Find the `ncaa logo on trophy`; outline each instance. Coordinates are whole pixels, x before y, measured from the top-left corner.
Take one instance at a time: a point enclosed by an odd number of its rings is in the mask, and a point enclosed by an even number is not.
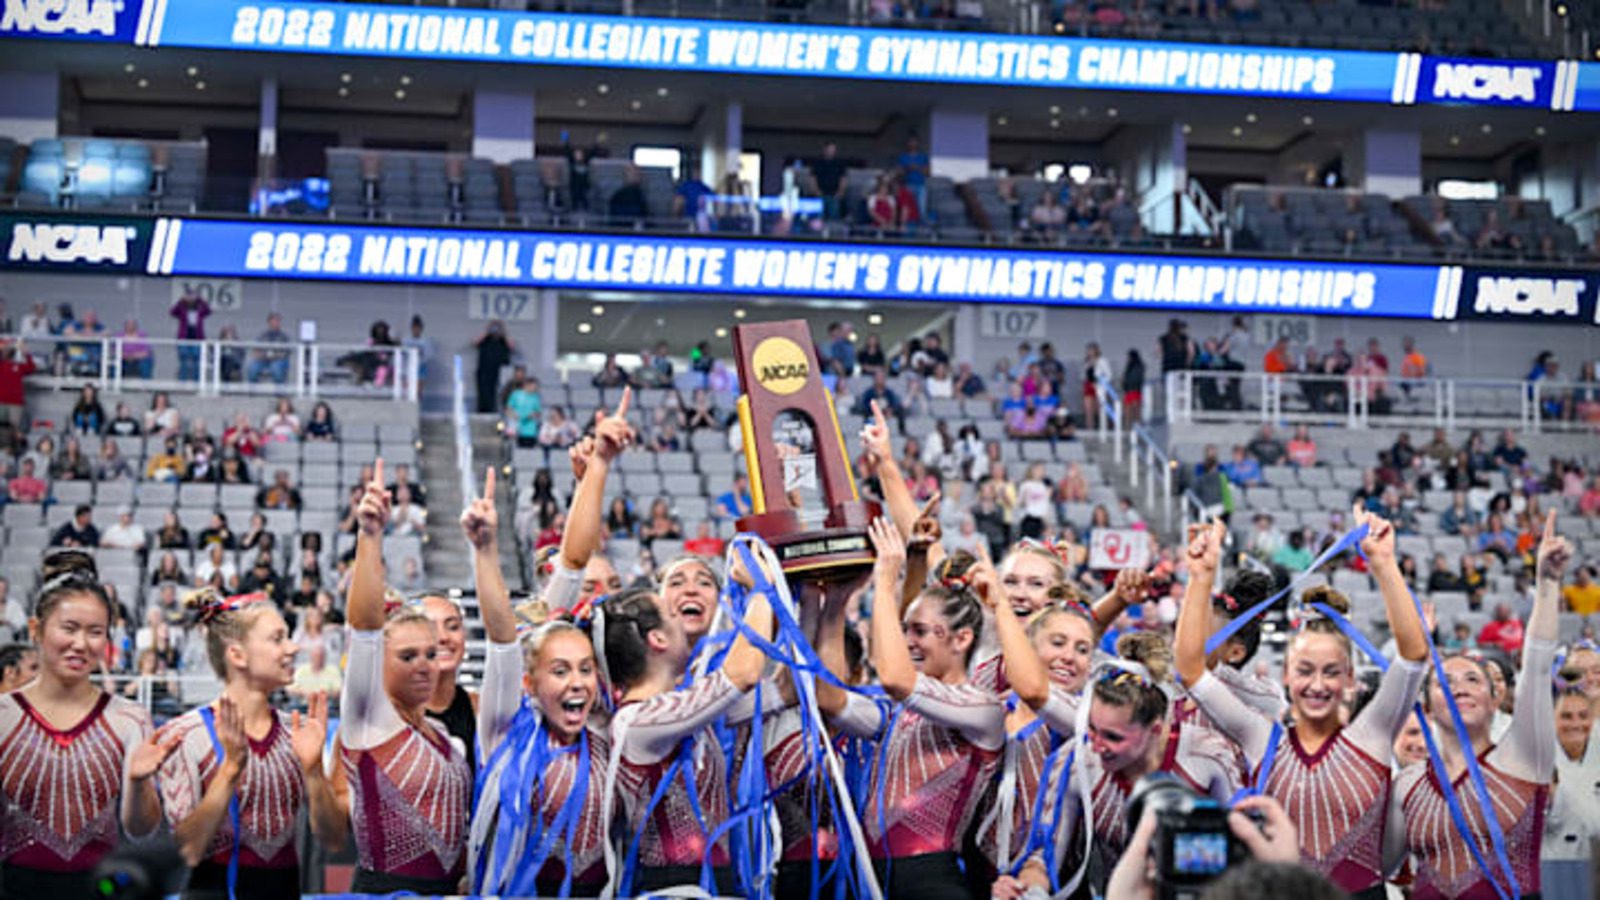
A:
[[[881,513],[878,504],[860,500],[832,396],[822,380],[809,328],[803,319],[735,326],[733,338],[742,393],[737,405],[751,487],[753,513],[736,521],[738,530],[756,533],[774,549],[785,573],[813,580],[847,578],[870,566],[874,555],[867,533],[868,522]]]

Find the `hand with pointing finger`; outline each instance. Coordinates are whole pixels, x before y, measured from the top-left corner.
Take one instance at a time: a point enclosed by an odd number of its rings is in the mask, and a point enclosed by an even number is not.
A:
[[[632,387],[624,387],[622,396],[614,413],[599,420],[595,430],[595,450],[599,458],[609,463],[635,441],[636,435],[626,418],[632,400]]]
[[[484,485],[483,496],[470,501],[461,516],[461,526],[469,545],[480,551],[487,551],[495,546],[498,528],[498,517],[495,504],[496,474],[494,467],[489,467],[486,472]]]
[[[924,506],[912,527],[912,532],[907,543],[910,552],[924,553],[942,538],[942,529],[936,512],[943,496],[937,491]]]
[[[1542,537],[1537,552],[1537,572],[1539,578],[1552,580],[1559,584],[1573,555],[1570,543],[1556,533],[1555,527],[1557,514],[1552,508],[1548,513],[1544,525]]]
[[[356,512],[361,534],[370,537],[381,537],[387,529],[390,519],[390,508],[392,499],[385,485],[383,460],[379,458],[374,463],[372,480],[365,487]]]

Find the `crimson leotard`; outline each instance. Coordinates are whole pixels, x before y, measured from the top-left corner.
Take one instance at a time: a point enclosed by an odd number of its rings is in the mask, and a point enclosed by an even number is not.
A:
[[[709,833],[728,818],[727,765],[720,744],[706,728],[743,695],[720,669],[705,675],[689,687],[619,706],[612,720],[613,756],[616,760],[616,798],[629,840],[638,834],[640,866],[655,868],[702,865]],[[692,758],[683,761],[694,781],[698,801],[705,818],[704,829],[695,815],[683,774],[676,775],[647,820],[646,813],[650,798],[681,753],[681,741],[692,736]],[[711,848],[709,857],[712,867],[730,864],[724,839]]]
[[[891,731],[883,765],[874,764],[869,799],[862,823],[874,858],[897,858],[958,851],[985,790],[998,765],[1005,738],[1005,706],[997,695],[971,683],[952,685],[919,675]],[[862,736],[880,736],[886,723],[884,707],[851,693],[837,723],[846,730]]]
[[[1302,862],[1350,893],[1369,890],[1384,883],[1384,845],[1394,740],[1403,725],[1427,670],[1422,662],[1399,659],[1388,668],[1373,698],[1353,721],[1339,729],[1313,753],[1306,751],[1295,728],[1285,728],[1264,791],[1281,803],[1299,831]],[[1228,737],[1237,742],[1252,773],[1259,772],[1268,749],[1273,722],[1258,712],[1209,672],[1192,687],[1190,695]]]
[[[0,863],[49,872],[72,873],[90,870],[119,843],[118,815],[127,754],[148,738],[152,727],[146,710],[123,698],[102,694],[90,712],[70,729],[56,729],[19,691],[0,696]]]
[[[236,794],[240,813],[239,862],[240,868],[291,869],[299,865],[295,843],[297,816],[305,801],[304,778],[292,745],[289,724],[282,713],[274,712],[271,729],[262,740],[248,739],[249,760],[243,768]],[[162,740],[181,734],[181,745],[159,770],[160,792],[166,818],[173,827],[193,813],[218,771],[217,751],[199,710],[192,710],[164,725],[158,733]],[[204,860],[226,867],[232,855],[233,833],[231,819],[225,816],[205,849]]]
[[[463,749],[453,743],[442,725],[429,718],[421,729],[402,720],[383,688],[383,632],[352,630],[341,706],[343,717],[340,727],[342,761],[350,788],[353,831],[361,868],[371,873],[432,881],[458,881],[465,871],[465,850],[472,779]]]
[[[1540,892],[1542,839],[1555,766],[1553,695],[1547,680],[1532,675],[1552,671],[1555,643],[1531,638],[1524,642],[1522,671],[1529,674],[1516,683],[1515,720],[1503,742],[1484,751],[1479,761],[1505,840],[1505,850],[1522,894]],[[1432,763],[1419,763],[1405,769],[1396,779],[1395,799],[1389,804],[1390,831],[1404,836],[1405,848],[1416,862],[1417,874],[1412,896],[1418,900],[1457,898],[1492,900],[1498,896],[1456,828]],[[1506,884],[1491,842],[1480,799],[1465,769],[1452,782],[1473,842],[1502,885]],[[1452,734],[1439,733],[1440,742],[1454,741]]]
[[[609,753],[609,738],[591,728],[588,732],[589,778],[584,803],[571,845],[567,847],[564,835],[557,836],[538,875],[541,894],[554,893],[571,865],[574,886],[599,886],[605,882],[603,851],[606,838],[606,818],[603,805],[603,784]],[[486,766],[490,764],[521,702],[524,665],[520,643],[501,644],[490,641],[478,714],[478,733]],[[546,828],[551,827],[576,784],[581,761],[575,751],[554,755],[540,780],[539,813]],[[491,852],[500,806],[497,800],[506,766],[504,760],[488,768],[482,801],[471,824],[470,869],[476,879],[478,855]],[[525,845],[530,835],[525,832],[514,836],[513,855],[536,850]],[[503,893],[508,886],[473,884],[473,891],[480,893]]]

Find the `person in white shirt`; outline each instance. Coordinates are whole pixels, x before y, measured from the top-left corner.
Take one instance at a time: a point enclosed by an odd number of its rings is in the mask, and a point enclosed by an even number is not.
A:
[[[327,650],[321,643],[311,645],[309,652],[309,661],[296,667],[292,682],[287,690],[291,695],[305,697],[320,691],[331,695],[337,694],[342,686],[342,674],[337,665],[329,665]]]
[[[133,510],[127,506],[123,506],[118,509],[118,521],[102,533],[100,543],[101,548],[136,550],[143,550],[148,542],[145,528],[133,521]]]
[[[221,573],[225,590],[231,590],[237,581],[237,570],[232,560],[227,557],[224,547],[219,543],[212,543],[206,556],[197,563],[195,575],[197,584],[207,584],[215,573]]]
[[[394,500],[390,516],[390,533],[394,535],[421,535],[426,530],[427,509],[415,503],[408,485],[401,483],[395,487]]]
[[[0,628],[10,629],[13,640],[23,640],[27,639],[29,614],[24,601],[10,595],[8,578],[0,577]]]

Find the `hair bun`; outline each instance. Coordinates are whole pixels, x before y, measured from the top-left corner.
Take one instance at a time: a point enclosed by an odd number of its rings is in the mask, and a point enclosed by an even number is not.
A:
[[[206,586],[193,591],[186,595],[183,602],[185,607],[192,613],[195,621],[200,624],[210,624],[228,609],[227,602],[214,587]]]
[[[97,564],[93,555],[81,549],[75,548],[56,548],[46,553],[41,561],[38,580],[41,584],[63,575],[77,575],[95,581],[99,580]]]
[[[1306,605],[1319,604],[1325,605],[1341,615],[1348,617],[1352,607],[1349,597],[1329,586],[1324,584],[1314,586],[1302,592],[1301,597],[1301,602]]]
[[[1171,645],[1158,633],[1136,631],[1127,633],[1118,638],[1116,645],[1117,655],[1131,662],[1136,662],[1144,666],[1149,673],[1152,680],[1160,684],[1170,682],[1174,659]]]

